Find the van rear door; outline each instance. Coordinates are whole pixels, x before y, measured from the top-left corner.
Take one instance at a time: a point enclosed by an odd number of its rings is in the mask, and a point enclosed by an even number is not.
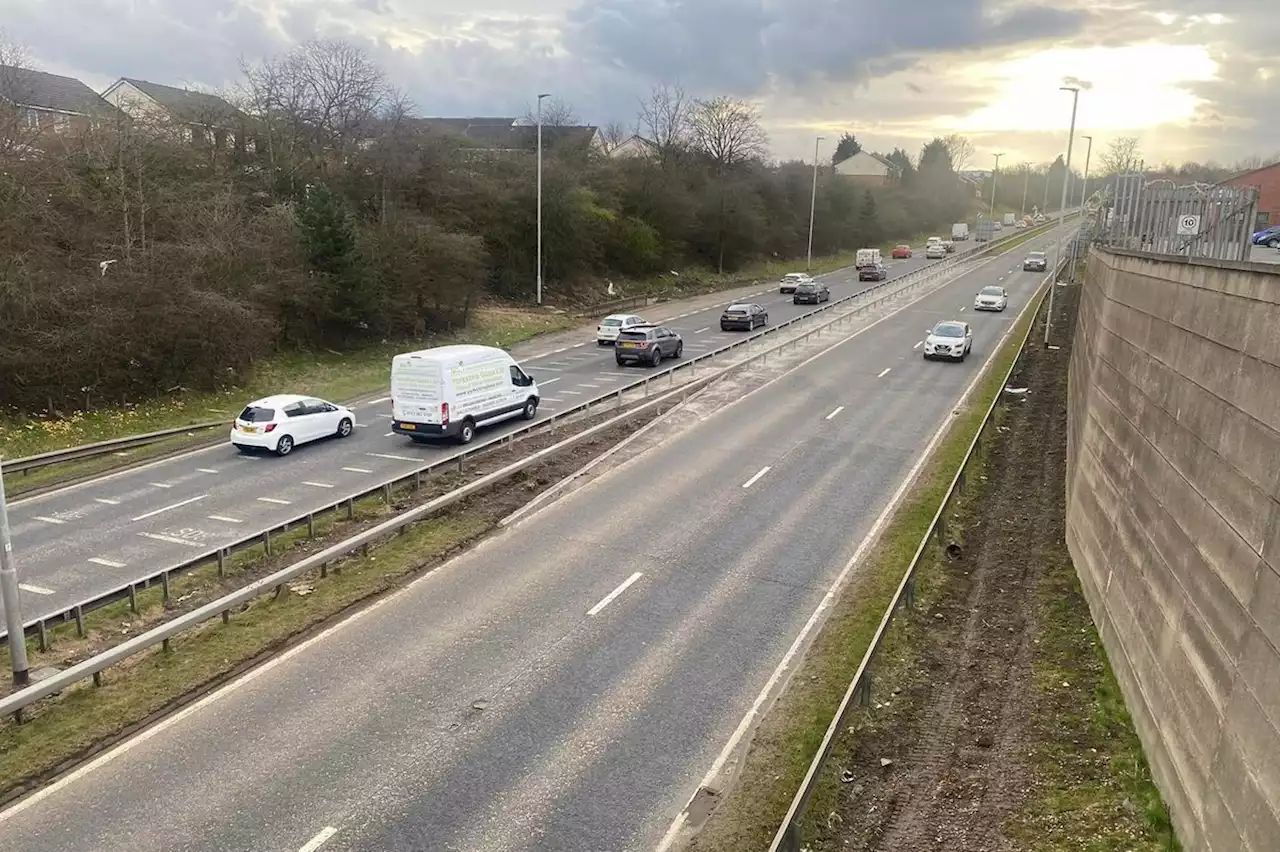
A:
[[[410,357],[404,357],[393,360],[391,387],[394,420],[415,423],[439,425],[441,421],[441,407],[444,392],[440,364],[434,360]]]

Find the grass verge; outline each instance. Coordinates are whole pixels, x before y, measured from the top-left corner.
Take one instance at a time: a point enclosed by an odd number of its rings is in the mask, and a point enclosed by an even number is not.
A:
[[[261,596],[222,622],[216,619],[173,639],[169,652],[157,647],[104,672],[102,687],[83,682],[29,709],[27,723],[0,722],[0,802],[14,798],[210,690],[358,604],[373,599],[430,570],[494,530],[500,520],[658,415],[652,408],[525,471],[515,477],[384,540],[369,553],[334,562],[327,570],[295,579],[279,597]],[[426,479],[420,489],[396,493],[388,504],[375,497],[356,504],[354,518],[335,513],[317,518],[314,538],[302,527],[272,538],[270,557],[260,547],[238,553],[226,563],[223,577],[212,564],[172,578],[168,603],[159,586],[139,592],[136,612],[124,600],[85,615],[86,636],[79,637],[72,623],[51,629],[49,650],[31,649],[31,670],[50,665],[66,667],[323,548],[486,473],[618,414],[611,409],[477,457],[464,472]]]
[[[905,570],[925,533],[988,407],[1002,389],[1005,375],[1017,357],[1020,342],[1033,318],[1024,314],[1001,347],[967,405],[953,418],[950,428],[851,583],[842,593],[789,685],[756,731],[737,781],[699,833],[693,837],[688,848],[700,852],[734,852],[767,849],[803,779],[805,772]],[[917,596],[922,602],[937,591],[928,577],[918,580]],[[901,651],[887,645],[881,657],[893,660]]]

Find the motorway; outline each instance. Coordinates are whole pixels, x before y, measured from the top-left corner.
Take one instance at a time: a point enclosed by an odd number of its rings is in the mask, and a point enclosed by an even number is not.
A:
[[[5,851],[91,849],[97,852],[247,851],[260,852],[407,852],[417,850],[622,852],[654,849],[839,573],[1044,276],[1021,271],[1021,248],[905,305],[846,342],[730,404],[710,406],[704,417],[408,586],[165,720],[0,816]],[[964,363],[923,362],[919,349],[925,327],[947,318],[965,319],[975,328],[974,354]],[[1005,314],[973,314],[973,292],[997,282],[1010,290],[1010,309]]]
[[[449,444],[420,445],[390,432],[390,399],[380,399],[355,409],[359,427],[350,438],[304,444],[288,457],[243,456],[226,443],[10,504],[9,510],[16,559],[21,577],[22,611],[26,620],[58,613],[121,588],[134,581],[337,502],[461,450]],[[583,342],[522,361],[543,392],[539,418],[609,394],[615,389],[643,377],[648,367],[617,367],[610,348],[595,345],[593,334]],[[684,313],[669,304],[649,313],[681,333],[688,357],[706,353],[748,333],[719,331],[718,319],[723,306]],[[779,294],[776,283],[753,297],[767,309],[771,325],[814,310],[812,305],[792,305],[792,296]],[[850,267],[821,277],[831,289],[833,300],[867,289]],[[923,248],[910,259],[890,262],[890,280],[939,261],[925,261]],[[478,441],[527,425],[519,418],[478,432]]]

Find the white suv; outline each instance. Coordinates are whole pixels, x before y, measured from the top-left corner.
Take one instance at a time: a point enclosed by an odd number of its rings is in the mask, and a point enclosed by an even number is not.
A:
[[[798,285],[804,283],[811,283],[814,279],[807,273],[789,273],[780,278],[779,293],[784,294],[795,293]]]
[[[954,320],[938,322],[932,329],[927,330],[927,335],[923,347],[923,360],[942,359],[964,361],[972,348],[972,330],[969,324]]]
[[[604,317],[598,325],[596,335],[598,345],[613,345],[617,339],[621,331],[635,326],[648,325],[642,317],[635,315],[614,314]]]

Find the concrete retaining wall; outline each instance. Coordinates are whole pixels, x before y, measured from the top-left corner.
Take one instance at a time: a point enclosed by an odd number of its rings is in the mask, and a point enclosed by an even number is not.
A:
[[[1280,428],[1280,271],[1263,264],[1190,262],[1094,249],[1090,252],[1071,362],[1068,461],[1068,544],[1094,616],[1182,842],[1188,850],[1275,852],[1280,849]]]

